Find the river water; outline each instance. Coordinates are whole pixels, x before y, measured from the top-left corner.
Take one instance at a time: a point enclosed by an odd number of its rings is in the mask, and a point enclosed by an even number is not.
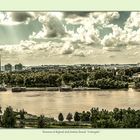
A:
[[[91,109],[93,107],[99,107],[100,109],[104,108],[105,109],[111,110],[116,107],[121,108],[126,108],[130,107],[136,109],[140,109],[140,92],[138,92],[132,89],[127,90],[111,90],[91,91],[85,91],[65,92],[56,92],[40,91],[13,93],[9,90],[5,92],[0,92],[0,105],[1,105],[3,109],[8,106],[12,106],[15,110],[18,109],[23,109],[32,114],[36,114],[38,115],[43,114],[49,117],[53,117],[57,118],[58,114],[61,112],[66,116],[68,112],[75,113],[73,112],[78,111],[80,112],[84,110],[86,111]]]

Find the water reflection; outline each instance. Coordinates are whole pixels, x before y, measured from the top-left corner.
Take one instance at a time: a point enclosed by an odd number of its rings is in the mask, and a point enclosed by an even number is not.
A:
[[[16,93],[11,93],[11,91],[4,92],[0,92],[0,105],[4,108],[10,105],[11,106],[15,109],[23,109],[23,108],[30,113],[37,114],[39,115],[42,114],[53,117],[57,117],[60,112],[61,112],[65,115],[69,112],[75,113],[73,112],[78,111],[89,110],[93,107],[105,108],[106,109],[111,110],[115,107],[124,108],[132,107],[130,108],[140,109],[140,92],[137,92],[130,89],[129,91],[115,90],[94,91],[66,92],[51,92],[43,91]]]

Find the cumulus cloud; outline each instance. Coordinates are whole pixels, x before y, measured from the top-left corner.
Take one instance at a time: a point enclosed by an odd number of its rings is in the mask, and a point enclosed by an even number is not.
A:
[[[36,42],[31,40],[30,41],[28,40],[24,40],[26,41],[21,40],[19,45],[21,49],[22,48],[24,50],[29,50],[30,47],[36,45],[37,43]]]
[[[102,24],[102,25],[110,23],[112,20],[117,19],[121,16],[120,15],[119,12],[94,12],[89,15],[92,16],[94,20],[94,23],[97,24]]]
[[[73,44],[72,46],[71,42],[68,42],[64,43],[64,44],[60,51],[61,54],[69,54],[73,53],[74,49]]]
[[[112,33],[109,34],[104,36],[104,37],[101,42],[102,45],[108,47],[114,47],[123,46],[127,46],[127,47],[131,45],[131,46],[140,45],[140,12],[131,12],[130,16],[126,21],[124,27],[125,28],[122,28],[117,25],[112,24],[108,24],[106,27],[111,27],[112,29]],[[113,48],[112,49],[113,51]],[[114,49],[115,51],[115,48]]]
[[[76,32],[67,30],[67,33],[70,35],[67,39],[71,40],[73,42],[81,43],[89,45],[94,45],[92,46],[97,45],[101,44],[100,43],[100,40],[98,28],[97,30],[91,22],[90,20],[91,19],[87,20],[84,24],[77,28]]]
[[[77,31],[77,32],[74,37],[77,36],[77,40],[79,40],[84,43],[88,44],[92,44],[96,45],[100,43],[99,33],[97,29],[93,28],[95,27],[89,23],[85,24],[85,25],[78,28]]]
[[[102,42],[101,44],[100,32],[99,29],[106,27],[111,24],[110,22],[115,19],[118,19],[120,16],[118,12],[93,12],[81,13],[81,16],[79,13],[75,13],[71,12],[73,13],[68,13],[64,16],[66,17],[65,19],[68,24],[80,24],[81,26],[76,29],[76,33],[75,31],[67,30],[67,32],[71,37],[72,38],[68,38],[73,42],[82,43],[89,45],[97,46],[103,45],[113,45],[114,41],[113,42],[113,37],[110,36],[112,36],[111,34],[108,38],[107,35]],[[113,27],[113,31],[114,29],[115,31],[115,27]],[[113,34],[117,33],[114,31],[114,33]],[[114,36],[116,35],[112,35]],[[112,41],[112,44],[111,43]]]
[[[105,25],[104,26],[112,21],[112,20],[117,19],[121,16],[120,15],[119,12],[82,12],[74,13],[76,12],[68,13],[67,12],[63,15],[67,15],[65,16],[65,20],[69,23],[74,24],[84,24],[84,22],[90,18],[90,20],[93,24],[98,25],[103,25],[101,26]]]
[[[126,46],[127,42],[127,36],[126,31],[121,28],[117,25],[111,25],[112,27],[112,33],[108,34],[110,35],[105,35],[102,41],[101,42],[102,45],[104,46],[111,47],[115,47]]]
[[[127,40],[127,45],[131,45],[135,46],[136,45],[140,45],[140,12],[131,12],[130,16],[129,17],[126,21],[125,23],[124,30],[126,33],[126,39],[124,40]]]
[[[30,40],[26,40],[22,41],[17,45],[7,46],[9,45],[0,46],[3,50],[4,54],[12,56],[12,54],[17,54],[22,60],[22,57],[26,56],[29,58],[39,59],[50,60],[45,58],[50,58],[54,56],[59,56],[58,58],[62,57],[68,59],[67,56],[78,59],[86,60],[86,58],[90,58],[88,62],[92,61],[96,61],[97,59],[102,62],[105,55],[106,62],[112,58],[115,60],[119,61],[120,59],[124,59],[128,56],[132,57],[136,56],[138,58],[138,54],[140,51],[138,48],[140,45],[140,12],[131,12],[130,17],[126,20],[122,20],[125,21],[124,26],[120,26],[113,22],[115,20],[120,20],[120,12],[32,12],[34,13],[28,12],[10,12],[5,16],[4,14],[0,14],[0,21],[4,21],[8,22],[10,18],[11,22],[25,23],[29,23],[28,21],[36,19],[35,21],[39,22],[42,26],[40,27],[39,31],[34,31],[29,37]],[[111,31],[107,33],[104,29],[108,27]],[[101,37],[101,31],[105,34]],[[27,25],[24,24],[24,26],[29,26]]]
[[[3,22],[6,17],[6,14],[4,12],[0,12],[0,22]]]
[[[83,57],[87,56],[85,54],[85,51],[80,50],[77,50],[75,51],[74,51],[73,55],[76,56]]]
[[[127,20],[125,24],[125,28],[131,28],[136,27],[140,27],[140,12],[131,12],[130,16]]]
[[[48,12],[43,12],[41,13],[37,13],[36,16],[38,19],[43,25],[43,26],[42,30],[38,33],[37,34],[33,33],[32,37],[31,35],[30,38],[42,38],[57,37],[62,37],[66,35],[65,28],[60,18],[60,16],[63,16],[58,14],[60,13]]]
[[[13,21],[19,22],[23,22],[29,20],[29,19],[33,19],[35,15],[34,14],[33,12],[10,12],[10,15]]]
[[[140,45],[140,29],[136,30],[138,31],[133,31],[133,30],[128,32],[127,37],[128,41],[128,45]]]
[[[62,23],[57,17],[53,16],[49,16],[49,19],[46,24],[47,32],[47,36],[49,37],[64,36],[65,34],[65,29]]]

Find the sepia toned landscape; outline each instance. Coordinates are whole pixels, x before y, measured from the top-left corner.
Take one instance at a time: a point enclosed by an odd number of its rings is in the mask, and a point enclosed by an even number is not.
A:
[[[107,12],[82,11],[52,12],[1,12],[0,13],[0,128],[140,128],[140,42],[140,12],[123,11]]]

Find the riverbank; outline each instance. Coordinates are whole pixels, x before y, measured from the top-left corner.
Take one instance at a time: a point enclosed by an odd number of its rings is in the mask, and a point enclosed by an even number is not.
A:
[[[7,88],[13,92],[21,92],[36,91],[56,91],[65,92],[80,91],[95,91],[110,90],[129,90],[129,88],[114,89],[108,89],[94,88],[83,87],[75,88],[71,88],[63,87],[65,88],[59,87],[45,87],[41,88],[35,87],[15,87],[11,88]]]
[[[86,110],[81,112],[69,113],[65,115],[64,114],[60,112],[58,115],[57,119],[51,118],[44,115],[33,115],[28,113],[23,109],[19,111],[14,111],[12,107],[10,106],[3,111],[2,112],[2,108],[0,108],[1,112],[0,117],[0,127],[3,128],[140,128],[140,118],[139,113],[140,115],[140,110],[135,110],[131,108],[130,107],[126,109],[122,108],[115,108],[111,111],[104,109],[96,107],[91,108],[90,110]]]
[[[94,88],[82,87],[78,88],[64,87],[45,87],[41,88],[35,87],[13,87],[8,89],[12,90],[12,92],[19,92],[34,91],[58,91],[62,92],[75,91],[91,91],[102,90],[99,88]]]

